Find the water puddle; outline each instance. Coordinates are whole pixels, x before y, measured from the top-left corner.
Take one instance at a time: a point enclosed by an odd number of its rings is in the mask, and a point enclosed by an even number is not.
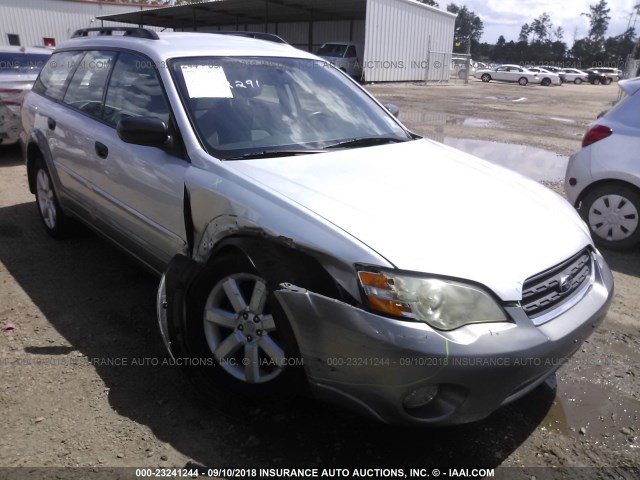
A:
[[[640,448],[636,440],[640,432],[640,401],[624,397],[618,392],[610,392],[602,386],[589,383],[570,383],[560,382],[557,387],[556,397],[551,408],[541,423],[541,427],[558,432],[566,436],[584,436],[594,443],[603,443],[613,446],[629,446],[633,448]]]
[[[483,118],[461,117],[457,117],[446,113],[408,109],[402,109],[399,118],[402,122],[414,122],[427,125],[438,126],[457,125],[472,128],[504,128],[503,124],[497,121]]]
[[[547,150],[529,146],[479,140],[445,137],[443,143],[483,159],[516,171],[537,181],[552,181],[559,180],[564,178],[568,158]]]
[[[466,127],[481,128],[498,128],[503,126],[498,122],[491,120],[479,118],[466,118],[460,120],[462,121],[456,123]]]
[[[575,120],[566,118],[558,117],[549,117],[550,119],[558,122],[570,124],[573,124],[578,123]]]

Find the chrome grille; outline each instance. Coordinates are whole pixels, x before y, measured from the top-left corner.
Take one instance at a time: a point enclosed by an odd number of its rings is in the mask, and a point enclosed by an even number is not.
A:
[[[593,266],[591,251],[585,249],[565,262],[526,280],[523,287],[523,297],[521,305],[525,312],[530,318],[534,319],[543,315],[571,298],[585,287],[591,279]]]

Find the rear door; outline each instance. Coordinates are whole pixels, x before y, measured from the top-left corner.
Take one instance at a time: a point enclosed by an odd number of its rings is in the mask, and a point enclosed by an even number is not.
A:
[[[90,139],[91,133],[100,126],[103,96],[106,88],[106,83],[117,53],[104,50],[88,51],[79,59],[62,100],[64,106],[54,115],[49,117],[49,128],[53,127],[58,141],[56,158],[58,171],[67,176],[79,187],[76,209],[81,209],[89,218],[93,217],[95,206],[95,197],[92,184],[94,161],[94,146]]]
[[[33,95],[25,107],[27,111],[21,113],[28,118],[33,117],[34,131],[44,137],[53,160],[52,175],[58,179],[60,200],[70,206],[68,200],[72,200],[77,211],[83,205],[87,205],[91,198],[90,182],[84,152],[78,142],[77,132],[73,126],[78,124],[78,114],[61,103],[68,84],[85,53],[80,51],[68,51],[53,54],[50,60],[43,69],[33,88],[38,95]]]

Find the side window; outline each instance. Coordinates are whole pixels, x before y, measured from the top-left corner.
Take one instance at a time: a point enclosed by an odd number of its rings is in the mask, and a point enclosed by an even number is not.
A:
[[[63,100],[64,103],[95,117],[101,117],[102,104],[102,100],[107,79],[115,56],[115,52],[93,51],[89,51],[81,60],[70,82]]]
[[[52,54],[49,60],[43,68],[38,78],[33,87],[33,91],[42,95],[59,101],[63,96],[66,83],[69,76],[76,66],[78,61],[82,57],[82,52],[61,52]]]
[[[138,56],[122,52],[116,61],[109,85],[106,98],[104,116],[105,121],[115,126],[123,118],[134,116],[141,116],[156,117],[169,124],[169,108],[164,97],[160,82],[152,62]]]
[[[356,57],[356,50],[354,46],[349,46],[346,53],[345,57],[350,58]]]

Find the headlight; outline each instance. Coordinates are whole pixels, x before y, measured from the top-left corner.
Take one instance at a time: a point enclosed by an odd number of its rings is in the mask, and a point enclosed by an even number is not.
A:
[[[432,327],[443,330],[452,330],[470,323],[499,322],[508,320],[505,313],[487,292],[475,286],[448,280],[416,277],[388,272],[383,273],[364,271],[358,271],[359,279],[371,307],[375,310],[387,314],[426,322]]]

